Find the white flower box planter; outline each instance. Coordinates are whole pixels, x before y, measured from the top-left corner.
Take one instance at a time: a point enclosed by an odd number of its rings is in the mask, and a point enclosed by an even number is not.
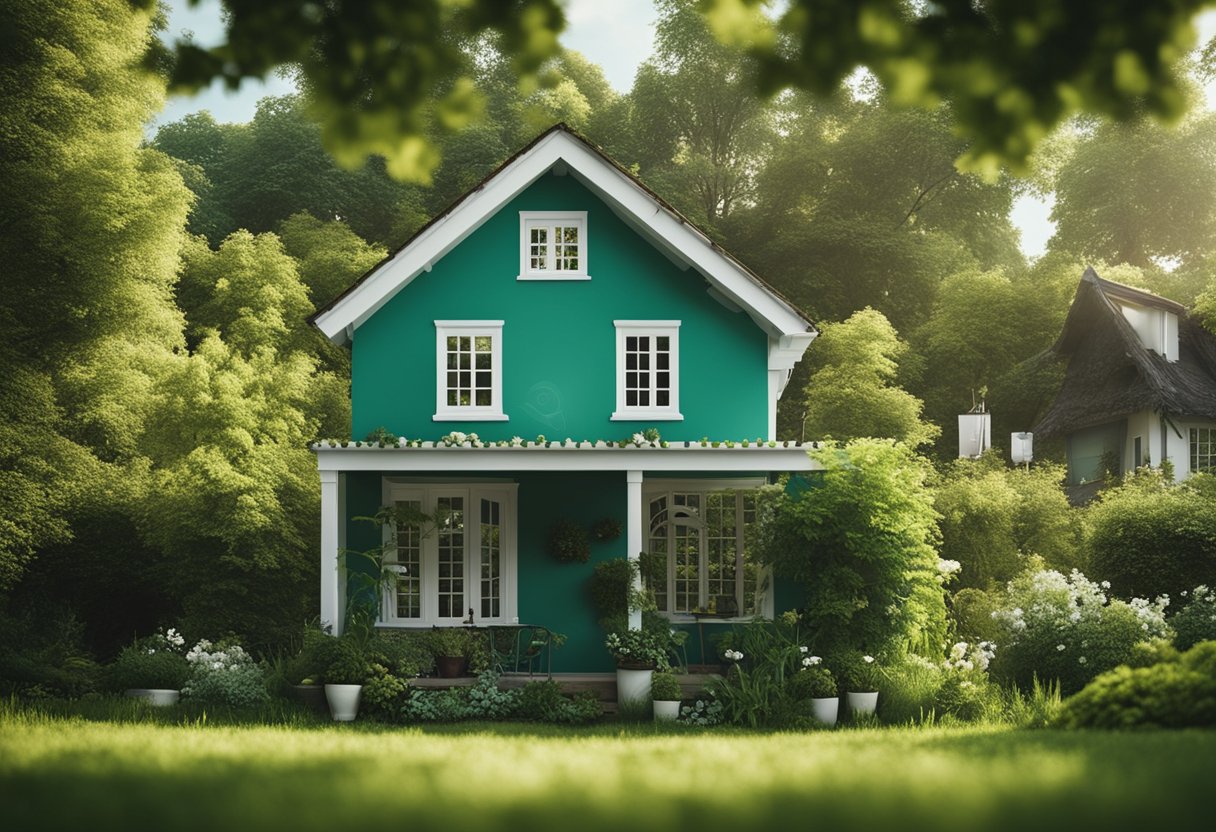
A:
[[[123,694],[128,697],[143,699],[153,706],[158,707],[164,707],[177,704],[180,699],[180,691],[169,689],[127,689]]]
[[[870,692],[847,692],[847,703],[850,710],[855,714],[871,714],[875,713],[878,694],[877,690]]]
[[[653,702],[654,712],[654,718],[656,722],[673,722],[677,720],[679,715],[681,702],[678,700],[656,700]]]
[[[325,693],[333,720],[341,722],[353,721],[357,715],[361,695],[362,685],[336,684],[325,684]]]
[[[618,704],[631,704],[644,703],[650,699],[653,669],[635,669],[617,668],[617,698]]]
[[[837,722],[839,707],[839,697],[833,697],[831,698],[815,698],[811,700],[813,718],[819,722],[829,727],[834,726]]]

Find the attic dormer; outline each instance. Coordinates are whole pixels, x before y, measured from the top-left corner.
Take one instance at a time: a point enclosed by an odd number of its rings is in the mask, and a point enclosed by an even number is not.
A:
[[[1160,355],[1170,362],[1179,361],[1178,315],[1167,309],[1136,304],[1118,297],[1115,301],[1123,315],[1136,333],[1143,347]]]

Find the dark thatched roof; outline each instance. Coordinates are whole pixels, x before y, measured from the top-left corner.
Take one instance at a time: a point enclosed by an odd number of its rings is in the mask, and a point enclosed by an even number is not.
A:
[[[1090,268],[1084,272],[1061,335],[1050,351],[1068,363],[1063,384],[1050,408],[1033,431],[1045,437],[1061,436],[1149,409],[1173,417],[1195,417],[1216,419],[1216,341],[1182,305],[1150,293],[1105,280]],[[1176,362],[1167,361],[1163,356],[1144,348],[1136,332],[1120,310],[1116,300],[1129,301],[1137,305],[1166,310],[1178,316],[1179,356]]]

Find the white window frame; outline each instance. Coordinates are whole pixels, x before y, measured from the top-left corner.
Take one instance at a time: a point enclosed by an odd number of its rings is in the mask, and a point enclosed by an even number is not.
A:
[[[672,495],[676,493],[688,494],[695,493],[701,497],[702,513],[707,495],[723,491],[746,491],[756,489],[766,484],[765,478],[741,478],[737,479],[657,479],[644,481],[642,492],[646,547],[650,546],[650,506],[653,499],[667,495],[669,517],[674,508]],[[674,622],[694,622],[697,618],[689,613],[673,611],[675,579],[675,563],[669,544],[666,568],[667,608],[656,611]],[[759,596],[758,615],[771,619],[774,615],[774,595],[771,569],[762,568],[757,577],[756,592]],[[701,561],[698,569],[700,603],[707,603],[709,571],[705,560],[708,556],[707,536],[703,515],[698,522],[686,524],[700,528],[699,557]],[[737,550],[742,558],[746,528],[739,522],[736,526],[739,544]],[[741,608],[738,617],[720,619],[725,622],[743,622],[752,620],[752,614]],[[736,573],[736,597],[741,598],[744,571],[740,568]],[[738,511],[743,511],[741,502]]]
[[[590,280],[588,272],[588,235],[586,211],[520,211],[520,266],[517,281]],[[553,269],[535,270],[531,269],[530,246],[530,230],[537,227],[551,228],[556,225],[578,228],[578,256],[579,268],[572,270],[559,270]],[[547,261],[553,264],[555,240],[550,239],[547,244]]]
[[[682,322],[678,320],[615,320],[616,336],[616,408],[611,417],[611,421],[683,421],[679,406],[680,361],[679,356],[679,330]],[[669,337],[669,402],[667,406],[627,406],[626,401],[626,338],[635,336]],[[656,391],[654,381],[657,369],[651,366],[651,402],[655,400]]]
[[[413,627],[458,626],[466,619],[468,607],[473,607],[475,624],[518,624],[517,519],[517,483],[497,482],[405,482],[385,478],[382,490],[384,504],[392,506],[401,501],[421,502],[423,512],[433,513],[440,498],[457,496],[465,499],[464,601],[461,614],[456,617],[439,617],[438,609],[438,534],[432,533],[421,539],[422,574],[420,616],[416,618],[400,618],[396,616],[396,584],[386,586],[382,595],[379,622],[381,626],[409,628]],[[500,517],[500,616],[483,618],[480,614],[482,598],[480,592],[480,501],[484,498],[498,501],[503,505]],[[387,524],[382,531],[382,541],[387,548],[393,545],[395,530]]]
[[[503,348],[502,343],[504,322],[500,320],[435,320],[436,334],[436,410],[433,421],[506,421],[509,417],[503,412],[502,395],[503,368],[502,363]],[[491,337],[491,403],[488,407],[472,404],[465,406],[452,406],[447,404],[447,347],[446,342],[449,337]],[[476,372],[476,367],[471,367],[470,372]]]
[[[1216,426],[1202,425],[1188,426],[1187,435],[1187,446],[1189,473],[1195,473],[1199,471],[1216,471],[1216,450],[1213,450],[1213,445],[1216,441]],[[1209,450],[1206,455],[1199,454],[1200,432],[1206,432],[1207,440],[1201,444],[1208,444]],[[1208,465],[1201,464],[1206,460]]]

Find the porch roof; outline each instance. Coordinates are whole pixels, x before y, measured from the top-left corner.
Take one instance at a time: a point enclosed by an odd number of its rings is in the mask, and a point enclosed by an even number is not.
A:
[[[343,443],[323,441],[312,445],[321,471],[441,471],[445,472],[572,471],[613,471],[674,472],[697,471],[734,472],[795,472],[821,470],[823,466],[808,455],[808,451],[819,448],[818,443],[785,442],[727,446],[724,442],[717,447],[699,442],[669,442],[664,446],[621,446],[605,442],[572,442],[529,443],[525,445],[487,444],[475,448],[471,443],[449,445],[441,442],[405,443],[394,445],[360,442]]]

